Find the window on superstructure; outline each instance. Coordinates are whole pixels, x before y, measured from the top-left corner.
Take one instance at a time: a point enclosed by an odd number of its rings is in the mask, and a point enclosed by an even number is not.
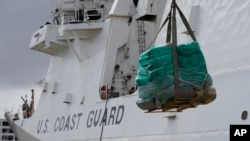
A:
[[[2,124],[2,126],[9,126],[9,123],[7,121],[3,121]]]

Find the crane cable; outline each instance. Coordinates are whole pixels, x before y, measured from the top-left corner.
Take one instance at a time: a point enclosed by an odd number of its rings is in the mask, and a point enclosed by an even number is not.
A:
[[[105,103],[104,112],[101,123],[102,124],[101,128],[100,141],[102,141],[104,128],[104,124],[106,124],[106,120],[107,110],[107,104],[109,100],[108,89],[107,91],[108,87],[107,85],[106,87],[106,99]]]

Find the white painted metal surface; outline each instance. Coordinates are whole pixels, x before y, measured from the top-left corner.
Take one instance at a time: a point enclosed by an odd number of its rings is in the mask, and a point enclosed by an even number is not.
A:
[[[33,116],[13,123],[20,141],[38,140],[51,141],[63,140],[68,141],[96,141],[101,139],[105,141],[160,141],[164,140],[179,141],[229,141],[229,124],[250,124],[249,118],[241,120],[242,111],[250,109],[250,86],[248,82],[250,77],[250,51],[249,46],[250,42],[248,33],[250,29],[250,1],[244,0],[222,0],[218,1],[196,0],[177,0],[178,4],[189,20],[191,7],[199,5],[199,14],[191,18],[195,25],[195,33],[206,58],[208,70],[212,75],[218,96],[213,103],[193,109],[189,109],[179,113],[145,113],[136,106],[137,93],[129,95],[128,89],[134,86],[133,82],[124,78],[129,74],[134,79],[137,63],[139,52],[137,34],[137,24],[136,19],[144,15],[138,15],[149,11],[139,7],[151,6],[157,16],[155,21],[145,22],[145,33],[146,45],[149,45],[159,28],[161,22],[166,17],[170,7],[171,1],[159,0],[147,0],[153,4],[145,4],[140,0],[137,8],[132,1],[114,0],[110,13],[104,21],[81,23],[54,25],[49,25],[39,30],[35,34],[47,29],[59,26],[57,30],[43,38],[41,42],[46,44],[46,41],[55,41],[66,43],[68,47],[63,47],[52,53],[50,65],[44,83],[44,87],[40,98],[39,105]],[[118,93],[119,97],[110,99],[106,102],[100,98],[99,89],[104,85],[111,89],[111,85],[116,87],[112,90]],[[178,25],[178,43],[192,40],[186,35],[181,33],[186,30],[179,20]],[[156,44],[161,44],[165,42],[165,29],[163,29],[156,40]],[[36,37],[32,37],[31,48],[35,48],[37,44],[35,40],[41,40]],[[106,124],[102,122],[106,104],[107,113]],[[64,103],[65,99],[70,92],[71,98],[71,103]],[[119,70],[115,69],[116,65],[120,65]],[[55,89],[55,82],[57,83],[55,95]],[[129,22],[131,16],[133,21]],[[113,1],[109,0],[109,4]],[[106,3],[102,0],[100,2]]]

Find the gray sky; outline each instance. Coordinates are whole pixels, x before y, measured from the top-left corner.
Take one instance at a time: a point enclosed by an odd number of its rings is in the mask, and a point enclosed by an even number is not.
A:
[[[29,49],[29,45],[31,36],[40,26],[44,25],[46,21],[51,21],[50,17],[50,13],[52,9],[52,0],[0,0],[0,118],[3,118],[3,114],[6,108],[8,110],[14,109],[12,110],[16,113],[18,107],[22,104],[21,96],[25,97],[25,94],[28,94],[28,99],[30,102],[30,90],[34,89],[36,94],[35,98],[38,99],[40,95],[40,87],[33,82],[35,82],[44,78],[46,74],[47,70],[49,64],[50,56],[33,50]]]

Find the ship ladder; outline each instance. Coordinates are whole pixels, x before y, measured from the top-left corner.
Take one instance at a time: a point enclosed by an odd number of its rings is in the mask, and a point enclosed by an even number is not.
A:
[[[138,38],[139,48],[139,52],[140,54],[144,52],[146,47],[145,46],[146,42],[145,44],[145,34],[144,25],[144,21],[137,20],[139,21],[137,21],[138,27]]]

